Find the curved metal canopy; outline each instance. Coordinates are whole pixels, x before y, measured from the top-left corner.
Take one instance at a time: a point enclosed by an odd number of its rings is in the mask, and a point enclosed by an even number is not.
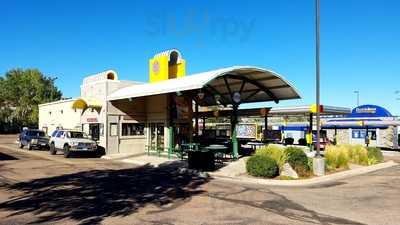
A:
[[[155,95],[170,93],[180,93],[189,91],[193,94],[200,93],[204,93],[204,97],[199,99],[198,103],[203,106],[220,105],[218,104],[227,105],[255,102],[275,101],[277,104],[280,100],[295,99],[301,98],[295,87],[278,74],[272,71],[257,67],[245,66],[235,66],[187,76],[186,77],[173,79],[147,84],[130,86],[119,90],[108,96],[108,100],[112,101],[129,98],[134,98]]]

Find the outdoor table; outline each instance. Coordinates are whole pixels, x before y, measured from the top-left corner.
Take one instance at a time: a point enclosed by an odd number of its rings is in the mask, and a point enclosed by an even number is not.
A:
[[[255,151],[257,147],[263,146],[266,144],[259,142],[249,142],[246,144],[252,146],[252,149]]]
[[[186,147],[190,150],[199,150],[199,148],[200,144],[198,143],[184,143],[186,144],[181,144],[181,146]]]
[[[211,151],[215,153],[216,152],[220,152],[228,149],[229,148],[223,145],[218,145],[214,144],[216,145],[212,145],[205,147],[206,149]]]

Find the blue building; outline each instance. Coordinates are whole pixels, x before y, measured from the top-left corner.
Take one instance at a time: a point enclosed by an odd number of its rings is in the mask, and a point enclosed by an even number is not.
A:
[[[373,105],[364,105],[354,108],[350,114],[340,118],[329,119],[325,121],[322,126],[322,129],[327,131],[327,137],[333,140],[336,137],[338,144],[360,144],[379,147],[383,148],[398,149],[399,147],[399,133],[400,121],[387,110],[381,106]]]
[[[381,106],[373,105],[363,105],[352,109],[349,114],[332,116],[332,114],[323,115],[321,121],[321,142],[335,142],[339,144],[359,144],[377,147],[392,149],[399,149],[400,121],[387,110]],[[310,123],[304,122],[291,122],[291,123],[275,126],[275,130],[280,130],[285,138],[293,138],[295,144],[298,144],[300,139],[305,139],[307,134],[310,130]],[[314,140],[315,142],[316,127],[314,122],[313,127]]]

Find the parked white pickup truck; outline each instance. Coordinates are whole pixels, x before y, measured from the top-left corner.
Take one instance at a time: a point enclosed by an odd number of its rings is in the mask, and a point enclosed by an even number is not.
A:
[[[97,152],[97,143],[87,137],[84,133],[80,131],[68,130],[57,130],[53,132],[49,142],[50,144],[50,154],[54,155],[59,151],[63,151],[64,155],[66,158],[70,157],[72,152]]]

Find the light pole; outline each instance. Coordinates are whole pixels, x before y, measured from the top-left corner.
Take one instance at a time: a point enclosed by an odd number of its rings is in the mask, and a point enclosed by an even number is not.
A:
[[[316,157],[314,157],[313,162],[313,171],[315,175],[319,176],[323,176],[325,173],[325,161],[323,157],[321,157],[320,150],[320,129],[321,131],[320,122],[320,2],[321,1],[317,0],[315,2],[316,18],[315,16],[316,36],[316,91],[316,106],[317,104],[316,117],[317,136],[316,145]]]
[[[360,98],[360,92],[358,90],[353,92],[357,95],[357,108],[360,104],[359,100],[360,102],[360,100],[359,96]]]
[[[317,134],[316,147],[316,156],[320,158],[320,1],[316,0],[316,102],[317,106],[316,115]]]

